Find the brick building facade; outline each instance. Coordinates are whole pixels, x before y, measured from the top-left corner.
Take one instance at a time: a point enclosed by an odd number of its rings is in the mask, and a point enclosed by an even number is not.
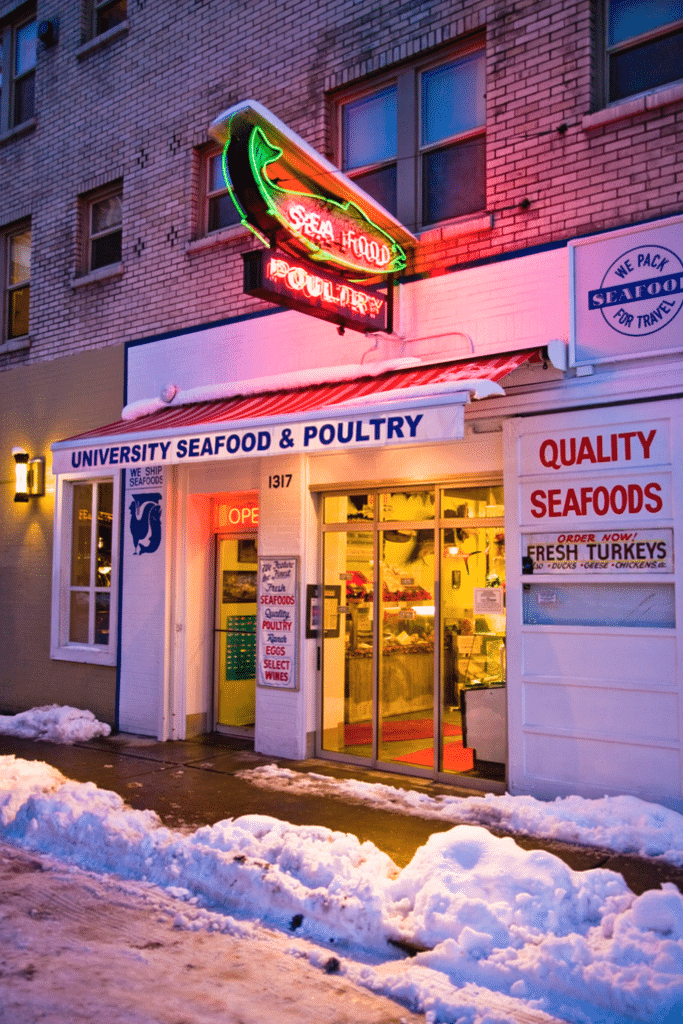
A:
[[[519,561],[535,535],[524,518],[525,468],[517,456],[548,409],[569,438],[644,432],[641,402],[658,400],[670,445],[679,431],[680,325],[666,325],[667,336],[633,328],[626,350],[591,348],[575,304],[581,267],[596,262],[595,293],[612,262],[599,239],[616,239],[615,257],[659,246],[681,255],[683,91],[680,45],[683,19],[612,0],[422,3],[339,0],[329,5],[136,0],[0,3],[5,59],[0,116],[0,212],[4,314],[0,368],[5,447],[3,479],[0,708],[8,713],[51,701],[85,706],[125,730],[177,736],[222,724],[212,665],[228,656],[213,637],[216,522],[228,494],[259,492],[259,553],[298,557],[299,642],[296,692],[256,687],[256,712],[224,726],[255,732],[256,749],[299,757],[311,752],[467,781],[547,793],[578,790],[640,791],[628,772],[590,768],[616,693],[631,692],[621,675],[602,689],[590,674],[566,668],[573,658],[539,642],[558,625],[539,596],[548,621],[528,621]],[[271,376],[304,384],[311,370],[411,358],[426,366],[515,354],[529,354],[503,382],[507,397],[466,406],[463,440],[428,444],[415,465],[414,446],[280,458],[275,472],[295,478],[285,498],[270,487],[275,465],[266,458],[167,469],[146,491],[162,494],[163,540],[153,559],[130,549],[129,497],[146,478],[115,470],[110,516],[121,552],[110,580],[79,585],[67,564],[79,540],[70,515],[79,481],[98,494],[100,475],[61,470],[65,491],[52,473],[52,444],[98,429],[120,419],[122,405],[154,398],[170,383],[185,391]],[[501,682],[508,678],[504,752],[476,758],[487,767],[449,769],[443,754],[461,709],[458,674],[471,686],[463,660],[470,614],[434,612],[433,631],[394,630],[420,639],[437,688],[428,701],[441,739],[428,759],[415,760],[415,745],[388,750],[389,719],[412,721],[417,704],[381,704],[388,654],[379,649],[378,605],[363,624],[374,655],[367,708],[349,717],[352,683],[330,636],[320,645],[328,679],[318,673],[317,641],[305,632],[306,590],[358,569],[330,547],[325,508],[353,484],[377,516],[366,532],[380,535],[382,494],[436,492],[436,560],[431,597],[469,576],[468,561],[448,563],[446,518],[493,519],[487,551],[507,532],[507,628],[491,621],[474,659],[495,648]],[[365,336],[274,308],[244,292],[242,253],[262,246],[236,219],[220,171],[220,149],[208,126],[245,100],[255,100],[372,195],[415,237],[396,288],[395,331]],[[641,792],[676,803],[683,792],[683,726],[676,616],[664,610],[638,637],[636,691],[677,729],[653,728],[642,751],[676,782],[660,790],[649,773]],[[650,581],[662,606],[680,606],[673,555],[678,479],[673,468],[650,544],[664,543],[668,553]],[[46,458],[46,495],[14,504],[13,445]],[[621,763],[631,755],[635,724],[629,719],[609,738]],[[631,402],[627,425],[614,433],[604,409]],[[620,638],[625,626],[597,619],[575,627]],[[419,541],[421,515],[407,505],[400,518]],[[363,632],[350,611],[340,613],[352,645]],[[544,768],[548,741],[566,749],[556,767]],[[643,584],[643,574],[605,580],[603,588]],[[583,510],[572,536],[603,523]],[[592,720],[576,709],[577,693],[596,701]],[[416,606],[396,612],[403,626],[421,620]],[[370,746],[360,741],[354,718],[370,721]],[[562,590],[595,585],[588,569]],[[575,621],[569,611],[554,635],[567,636]],[[345,717],[331,727],[337,701],[347,702]],[[651,678],[645,664],[654,658],[663,668]],[[105,630],[96,615],[107,605]]]

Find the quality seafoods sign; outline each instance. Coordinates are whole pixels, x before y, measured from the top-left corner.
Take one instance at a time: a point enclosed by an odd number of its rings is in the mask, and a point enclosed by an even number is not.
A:
[[[61,442],[53,446],[53,474],[83,470],[125,468],[147,465],[179,465],[198,462],[270,455],[286,455],[380,446],[430,442],[448,439],[462,439],[464,435],[464,407],[451,395],[450,403],[411,409],[392,409],[339,416],[333,415],[285,425],[260,424],[232,429],[228,426],[214,431],[190,432],[177,436],[136,436],[95,439],[84,444]]]
[[[638,518],[654,520],[671,517],[670,439],[668,422],[664,419],[632,424],[578,428],[574,430],[531,434],[520,439],[519,467],[527,478],[521,486],[523,525],[555,525],[552,521],[587,522],[593,520],[620,521]],[[630,557],[666,560],[667,556],[655,553]],[[577,555],[562,560],[605,561],[587,554],[585,559]]]

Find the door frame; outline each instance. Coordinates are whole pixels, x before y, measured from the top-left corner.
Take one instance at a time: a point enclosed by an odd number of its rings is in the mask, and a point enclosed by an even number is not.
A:
[[[377,563],[377,544],[382,529],[427,528],[429,522],[434,531],[435,547],[435,565],[434,594],[436,610],[434,618],[434,678],[433,701],[434,733],[434,768],[427,768],[379,759],[377,724],[380,716],[379,699],[380,676],[377,644],[373,650],[373,728],[372,757],[367,757],[324,749],[323,744],[323,714],[325,657],[323,636],[318,639],[320,651],[318,676],[315,751],[320,759],[378,769],[401,775],[424,778],[476,791],[505,793],[509,766],[509,752],[506,760],[504,780],[478,778],[443,771],[438,768],[443,744],[442,723],[444,688],[442,665],[443,660],[441,562],[441,532],[445,527],[445,516],[441,514],[437,500],[434,520],[416,520],[396,522],[380,520],[377,505],[372,526],[375,565]],[[430,489],[441,495],[450,488],[463,490],[482,487],[503,487],[501,473],[484,473],[475,477],[469,475],[453,479],[406,483],[400,481],[365,487],[335,487],[320,493],[320,593],[324,593],[325,577],[324,555],[325,549],[324,537],[326,532],[352,532],[359,524],[350,521],[324,525],[324,501],[325,497],[372,493],[377,496],[391,492],[417,492]],[[468,525],[478,528],[504,528],[503,516],[472,518]],[[374,616],[377,624],[379,611],[379,586],[374,586]]]
[[[219,586],[218,576],[219,560],[218,555],[220,542],[224,540],[236,540],[250,538],[254,539],[258,548],[258,531],[253,528],[230,531],[218,531],[213,534],[213,592],[211,626],[213,641],[213,652],[211,678],[212,694],[211,706],[212,710],[212,730],[223,735],[253,739],[255,735],[255,723],[250,726],[230,726],[219,724],[218,719],[219,697],[219,688],[217,684],[217,672],[219,657],[219,634],[224,631],[216,627]]]

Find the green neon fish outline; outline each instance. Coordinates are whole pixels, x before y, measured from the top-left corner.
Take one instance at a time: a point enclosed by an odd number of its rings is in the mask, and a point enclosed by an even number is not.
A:
[[[251,131],[248,142],[248,153],[253,178],[270,215],[299,240],[314,261],[330,262],[362,274],[366,277],[399,272],[406,268],[406,253],[391,236],[376,224],[351,200],[340,202],[332,198],[311,193],[282,189],[267,176],[266,169],[270,164],[277,162],[283,154],[283,150],[270,142],[261,128],[257,125]],[[295,229],[280,211],[276,199],[299,197],[309,200],[313,199],[359,221],[363,225],[367,224],[384,239],[392,255],[389,267],[379,271],[325,248]],[[229,132],[222,154],[222,166],[225,181],[243,225],[253,232],[265,246],[270,246],[270,241],[249,219],[233,189],[227,166],[227,151],[232,137]]]

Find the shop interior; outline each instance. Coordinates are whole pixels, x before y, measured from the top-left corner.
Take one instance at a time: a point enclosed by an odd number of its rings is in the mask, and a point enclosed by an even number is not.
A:
[[[326,590],[323,647],[323,751],[423,771],[454,773],[489,779],[504,779],[506,755],[505,682],[505,551],[501,487],[450,488],[326,497],[325,501],[324,556]]]

